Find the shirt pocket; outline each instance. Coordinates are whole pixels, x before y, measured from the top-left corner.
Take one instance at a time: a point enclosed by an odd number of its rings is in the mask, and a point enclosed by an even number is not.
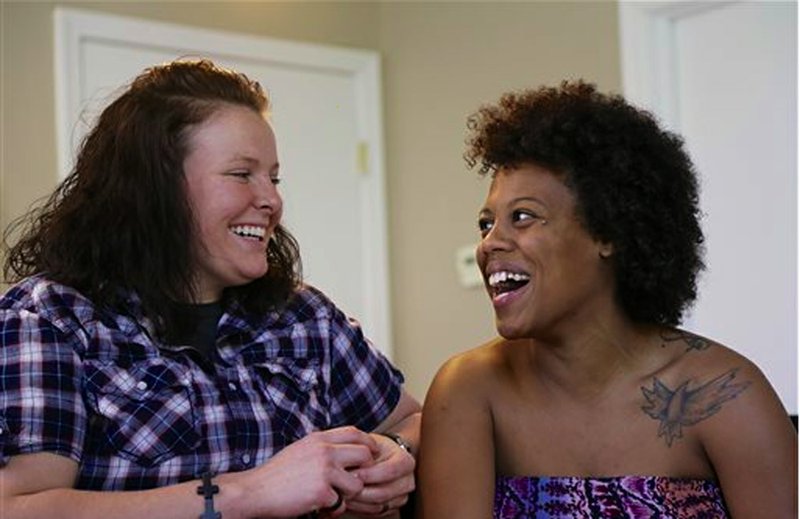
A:
[[[317,359],[287,357],[267,360],[250,365],[254,375],[254,385],[267,397],[277,420],[273,420],[273,424],[279,424],[282,429],[279,433],[283,436],[285,442],[290,443],[313,431],[327,428],[328,416],[320,382],[320,365]]]
[[[125,368],[106,362],[89,360],[85,366],[87,397],[89,405],[100,419],[102,430],[112,452],[145,467],[152,467],[178,455],[194,451],[200,443],[197,424],[190,372],[182,366],[169,363],[159,358],[143,360]]]

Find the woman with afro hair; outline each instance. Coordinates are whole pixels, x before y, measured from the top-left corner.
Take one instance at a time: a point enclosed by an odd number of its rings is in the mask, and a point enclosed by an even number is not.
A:
[[[769,382],[753,363],[722,344],[678,328],[683,314],[696,297],[703,250],[697,178],[679,137],[661,129],[651,114],[634,107],[618,96],[599,93],[593,85],[580,81],[504,95],[496,105],[485,106],[470,118],[467,163],[492,180],[477,222],[481,238],[475,254],[493,307],[500,338],[451,358],[438,372],[425,401],[419,467],[418,516],[429,518],[655,517],[674,518],[797,518],[797,434]]]

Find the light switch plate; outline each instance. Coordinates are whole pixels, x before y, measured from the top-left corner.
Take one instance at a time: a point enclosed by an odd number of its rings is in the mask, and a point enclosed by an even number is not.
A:
[[[473,244],[460,247],[456,250],[456,269],[460,284],[466,288],[472,288],[482,286],[483,282],[481,274],[476,262],[475,253],[476,245]]]

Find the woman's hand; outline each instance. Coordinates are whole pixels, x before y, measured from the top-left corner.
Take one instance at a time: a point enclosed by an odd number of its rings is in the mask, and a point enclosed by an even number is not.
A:
[[[408,501],[408,495],[415,489],[415,481],[414,477],[415,461],[412,455],[390,438],[379,434],[372,434],[374,439],[380,450],[372,462],[352,471],[359,481],[363,482],[363,488],[354,496],[346,498],[347,511],[362,515],[383,517],[394,513]]]
[[[374,459],[380,459],[385,447],[379,447],[375,437],[354,427],[349,426],[318,432],[314,432],[283,449],[263,465],[242,473],[227,475],[232,478],[241,475],[236,483],[241,489],[241,499],[250,504],[243,504],[244,517],[292,517],[316,511],[324,511],[327,517],[335,517],[345,512],[344,500],[354,498],[366,487],[358,472],[349,469],[372,464]]]

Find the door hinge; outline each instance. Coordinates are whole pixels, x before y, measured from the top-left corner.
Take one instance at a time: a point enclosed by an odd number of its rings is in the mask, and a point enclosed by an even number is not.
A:
[[[359,141],[357,145],[356,154],[356,165],[358,173],[363,174],[369,174],[369,143],[366,141]]]

